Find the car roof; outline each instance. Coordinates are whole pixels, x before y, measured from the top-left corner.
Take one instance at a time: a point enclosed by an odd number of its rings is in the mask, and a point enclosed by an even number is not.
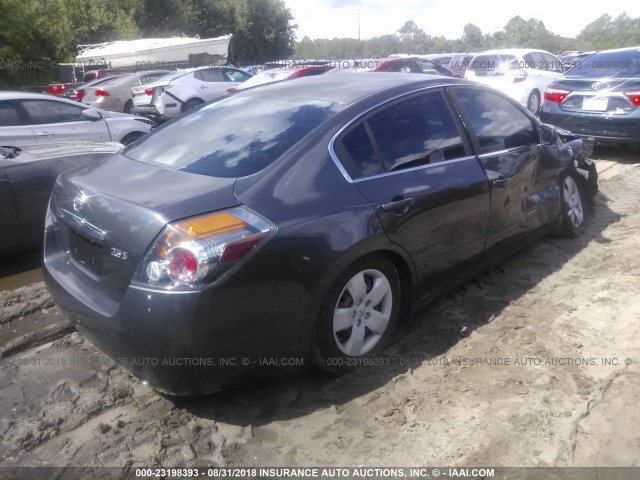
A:
[[[421,74],[374,72],[363,72],[357,73],[347,72],[341,75],[328,75],[305,77],[286,82],[275,82],[264,84],[257,88],[251,88],[237,92],[241,95],[246,95],[258,99],[265,97],[272,98],[280,96],[284,98],[304,98],[346,105],[351,104],[368,96],[405,85],[407,93],[414,89],[432,86],[461,84],[470,85],[477,85],[465,80]]]
[[[316,65],[308,66],[304,66],[296,67],[289,67],[275,68],[264,70],[259,73],[272,72],[292,73],[299,72],[303,72],[331,68],[330,66],[326,65]]]
[[[640,46],[635,46],[631,47],[628,47],[613,49],[594,51],[590,52],[593,53],[615,53],[629,51],[640,51]],[[586,53],[588,52],[583,52]]]
[[[550,52],[543,50],[539,49],[517,48],[512,48],[510,49],[497,49],[484,51],[477,54],[475,56],[486,55],[494,55],[498,54],[513,55],[523,55],[529,53],[535,52],[550,53]]]

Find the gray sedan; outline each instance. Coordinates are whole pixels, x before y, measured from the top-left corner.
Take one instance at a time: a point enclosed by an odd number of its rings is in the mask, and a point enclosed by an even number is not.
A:
[[[132,113],[133,102],[131,96],[131,88],[143,85],[153,82],[172,72],[168,70],[155,70],[153,71],[144,71],[132,73],[117,77],[98,85],[92,85],[85,88],[85,94],[81,101],[86,104],[96,108],[100,108],[111,111],[128,113]]]
[[[33,146],[22,149],[15,147],[0,147],[0,255],[16,250],[21,250],[42,243],[45,215],[49,197],[55,181],[59,174],[77,167],[84,165],[121,150],[123,146],[117,143],[101,144],[76,142]]]
[[[45,95],[20,92],[0,92],[0,146],[13,146],[22,147],[27,145],[57,143],[71,141],[118,142],[126,145],[148,133],[155,124],[147,119],[130,115],[91,108],[73,101]]]

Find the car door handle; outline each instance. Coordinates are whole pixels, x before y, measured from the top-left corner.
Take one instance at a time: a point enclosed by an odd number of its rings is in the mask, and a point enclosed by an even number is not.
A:
[[[505,177],[501,174],[500,177],[491,181],[492,186],[502,189],[509,183],[510,179],[510,178]]]
[[[37,136],[43,137],[45,136],[50,137],[55,135],[55,133],[51,132],[40,132],[36,134],[38,135]]]
[[[209,88],[207,86],[201,85],[199,88],[204,90],[205,89]]]
[[[412,203],[414,199],[410,197],[401,197],[403,198],[398,198],[386,203],[381,205],[382,210],[386,212],[390,211],[394,211],[403,209],[407,207]]]

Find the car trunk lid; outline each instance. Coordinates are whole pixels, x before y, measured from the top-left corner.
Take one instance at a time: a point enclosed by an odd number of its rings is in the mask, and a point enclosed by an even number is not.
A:
[[[168,222],[238,205],[239,201],[233,193],[235,178],[218,178],[171,170],[138,162],[117,154],[59,177],[52,194],[51,209],[57,220],[56,236],[58,243],[78,276],[95,288],[119,300],[127,288],[145,252]]]
[[[554,82],[551,88],[570,92],[565,99],[559,105],[562,110],[590,113],[604,113],[614,115],[626,115],[638,108],[625,93],[640,91],[640,79],[636,78],[578,78],[566,77]]]

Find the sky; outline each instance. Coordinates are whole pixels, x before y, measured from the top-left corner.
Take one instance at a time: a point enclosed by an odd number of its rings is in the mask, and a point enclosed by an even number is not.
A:
[[[472,23],[480,27],[483,33],[492,33],[502,29],[509,19],[517,15],[526,19],[535,18],[543,21],[547,29],[562,36],[574,37],[589,23],[606,13],[614,18],[624,11],[631,17],[640,17],[640,3],[636,0],[607,0],[603,1],[583,0],[509,0],[505,1],[493,0],[284,0],[294,17],[293,23],[298,25],[297,34],[298,41],[307,35],[311,38],[358,37],[358,10],[360,17],[360,34],[362,39],[394,33],[408,20],[412,20],[430,36],[444,35],[448,39],[461,38],[465,24]]]

